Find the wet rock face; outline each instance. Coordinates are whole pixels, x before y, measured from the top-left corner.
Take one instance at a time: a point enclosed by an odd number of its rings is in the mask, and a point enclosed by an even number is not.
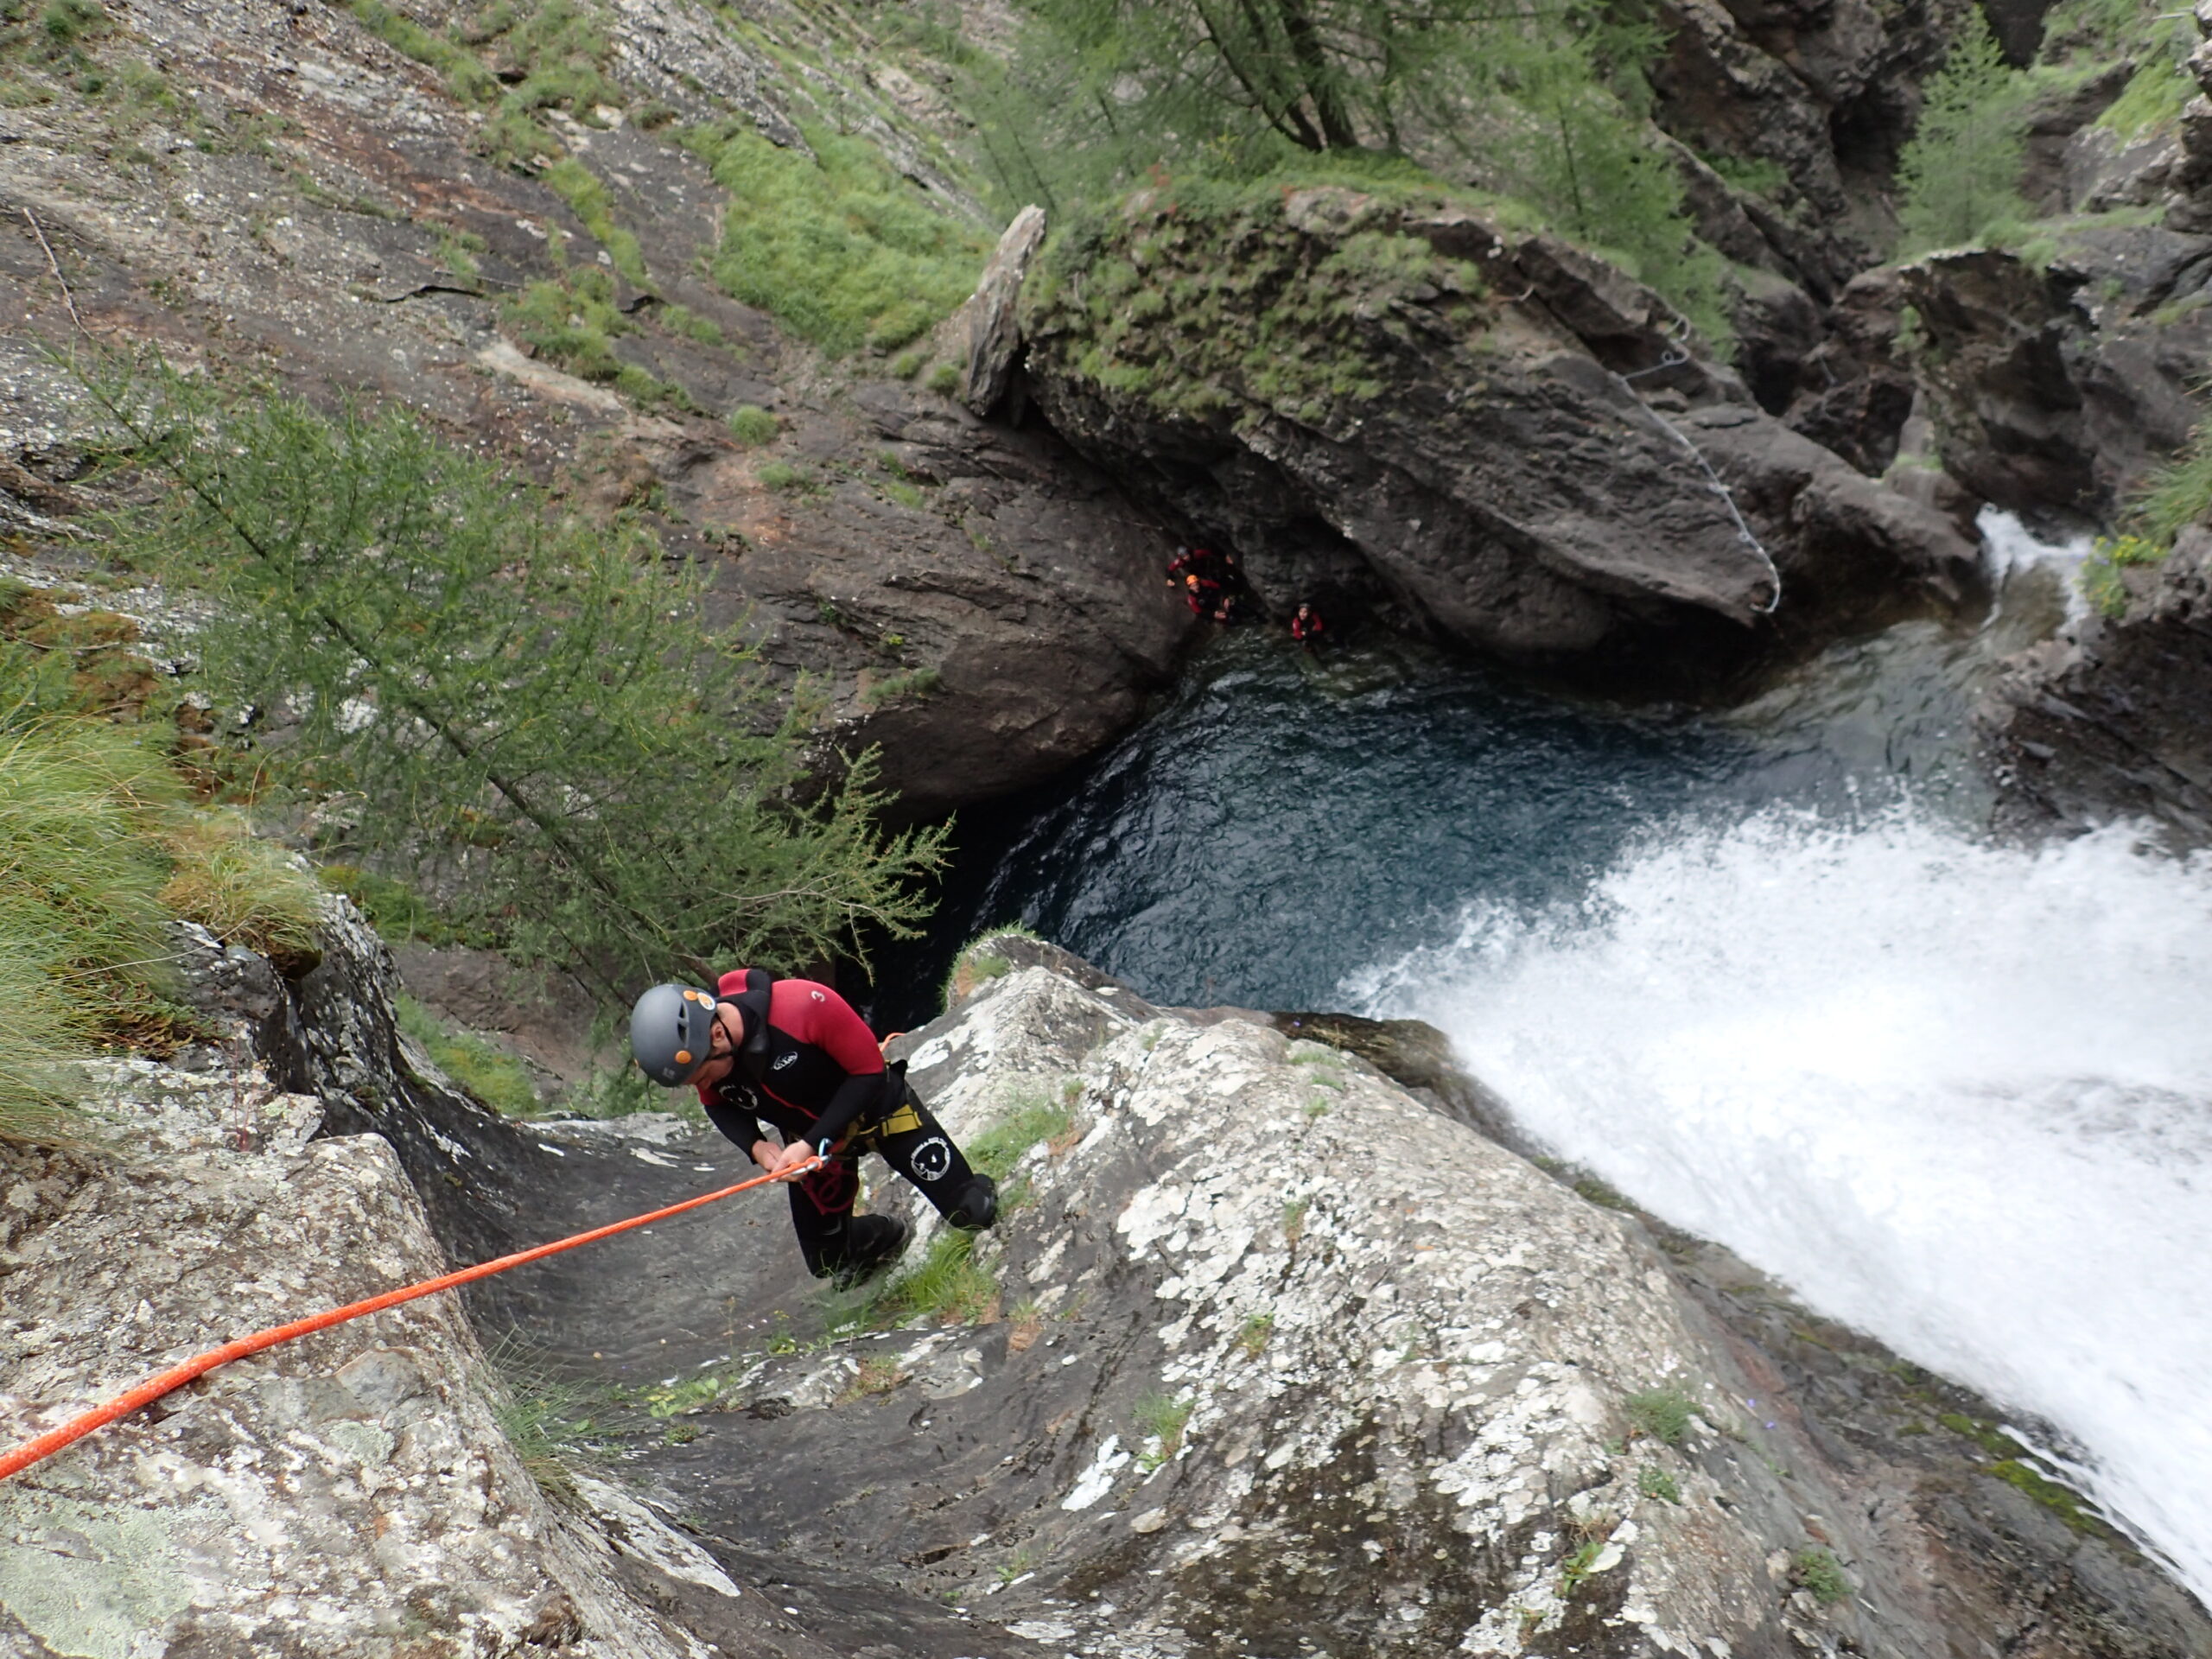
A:
[[[953,1594],[1051,1651],[1116,1656],[1315,1651],[1375,1656],[1580,1651],[1772,1653],[1873,1642],[1895,1609],[1821,1605],[1790,1580],[1808,1511],[1842,1514],[1792,1457],[1789,1491],[1763,1459],[1770,1443],[1741,1409],[1742,1379],[1641,1234],[1335,1050],[1286,1037],[1255,1017],[1171,1015],[1042,966],[1018,966],[903,1046],[920,1089],[963,1141],[1024,1112],[1039,1136],[1015,1166],[1006,1218],[974,1255],[1002,1285],[998,1324],[914,1332],[758,1361],[696,1441],[648,1453],[652,1475],[716,1542]]]
[[[483,1355],[452,1298],[421,1300],[232,1365],[0,1485],[0,1650],[11,1659],[188,1654],[218,1659],[305,1652],[371,1659],[404,1649],[515,1656],[558,1651],[624,1659],[690,1659],[704,1639],[746,1654],[747,1627],[766,1620],[704,1553],[618,1493],[556,1507],[538,1490],[499,1429]],[[322,1113],[314,1097],[276,1091],[259,1071],[183,1073],[148,1061],[100,1065],[92,1101],[118,1149],[112,1157],[0,1147],[6,1319],[0,1330],[0,1439],[13,1446],[184,1358],[249,1332],[442,1271],[446,1263],[391,1147],[371,1135],[315,1140]]]
[[[1448,205],[1389,202],[1334,188],[1299,191],[1210,215],[1143,192],[1103,232],[1071,238],[1024,294],[1029,378],[1039,407],[1075,446],[1206,536],[1233,543],[1265,605],[1381,606],[1410,626],[1509,660],[1589,670],[1675,656],[1722,663],[1755,652],[1780,578],[1782,630],[1831,626],[1855,600],[1953,579],[1974,556],[1945,520],[1898,499],[1760,411],[1734,374],[1707,361],[1665,302],[1610,268],[1546,237],[1510,236]],[[1830,533],[1845,518],[1885,529],[1872,537]],[[1806,496],[1850,501],[1840,512],[1799,505]],[[1740,527],[1715,479],[1738,488]]]
[[[1979,712],[1988,760],[2003,792],[1997,819],[2001,826],[2031,833],[2079,830],[2121,816],[2152,821],[2178,848],[2212,847],[2212,529],[2185,530],[2164,563],[2121,569],[2126,606],[2118,617],[2092,619],[2073,640],[2055,640],[2020,655]]]

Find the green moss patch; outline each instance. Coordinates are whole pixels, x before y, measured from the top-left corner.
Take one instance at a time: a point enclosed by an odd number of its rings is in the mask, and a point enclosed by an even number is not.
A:
[[[1106,392],[1141,400],[1161,414],[1210,423],[1254,402],[1322,426],[1386,395],[1393,356],[1419,342],[1464,342],[1488,328],[1484,280],[1472,264],[1443,257],[1406,226],[1415,215],[1459,205],[1440,190],[1396,188],[1378,194],[1327,185],[1318,196],[1278,179],[1247,184],[1176,180],[1135,193],[1116,211],[1075,223],[1048,247],[1027,329]]]

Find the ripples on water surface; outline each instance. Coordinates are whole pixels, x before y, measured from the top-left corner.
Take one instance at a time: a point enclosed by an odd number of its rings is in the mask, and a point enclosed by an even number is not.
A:
[[[1548,700],[1479,674],[1376,654],[1318,665],[1253,636],[1225,641],[1200,678],[1070,792],[1020,828],[982,888],[949,907],[947,932],[1018,918],[1166,1001],[1413,1013],[1440,1024],[1531,1135],[1679,1225],[1727,1243],[1833,1315],[2063,1431],[2085,1456],[2089,1489],[2169,1556],[2201,1595],[2212,1591],[2212,1435],[2200,1380],[2212,1370],[2212,1312],[2201,1288],[2212,1244],[2212,865],[2145,856],[2120,831],[2035,852],[1990,847],[1976,831],[1989,803],[1967,753],[1967,708],[1994,660],[2055,624],[2066,591],[2015,531],[1999,524],[1992,551],[2012,572],[1998,615],[1973,635],[1916,623],[1837,651],[1753,706],[1714,717],[1619,713]]]

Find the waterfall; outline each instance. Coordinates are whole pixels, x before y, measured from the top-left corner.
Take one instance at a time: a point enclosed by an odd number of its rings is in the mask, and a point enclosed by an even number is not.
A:
[[[2212,1363],[2212,856],[2182,862],[2139,851],[2124,826],[2034,850],[1995,847],[1904,808],[1853,823],[1772,805],[1729,824],[1649,829],[1574,900],[1537,911],[1479,900],[1459,912],[1454,938],[1353,975],[1344,987],[1357,1006],[1436,1022],[1532,1135],[1680,1227],[1726,1243],[1821,1311],[2069,1436],[2089,1494],[2212,1599],[2212,1417],[2202,1408]]]

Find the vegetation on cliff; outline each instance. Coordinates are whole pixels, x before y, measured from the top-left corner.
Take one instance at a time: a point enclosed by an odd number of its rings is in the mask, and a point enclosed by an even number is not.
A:
[[[129,620],[12,582],[0,590],[0,1139],[51,1138],[82,1132],[67,1114],[70,1064],[98,1046],[122,1043],[162,1051],[193,1033],[191,1015],[165,1000],[176,948],[166,925],[181,918],[292,965],[313,957],[315,886],[276,845],[255,838],[243,814],[206,804],[178,747],[177,704],[133,650],[137,631]]]
[[[1644,73],[1661,37],[1601,8],[1567,3],[1503,11],[1471,4],[1407,6],[1389,0],[1273,0],[1231,12],[1186,3],[1153,7],[1124,0],[1030,0],[1027,30],[1007,62],[968,56],[982,161],[1005,205],[1036,198],[1064,215],[1103,203],[1165,168],[1179,179],[1287,184],[1342,181],[1350,169],[1423,174],[1430,188],[1471,188],[1603,253],[1667,296],[1713,339],[1725,340],[1724,260],[1697,239],[1684,213],[1681,182],[1651,137]]]
[[[1367,188],[1294,191],[1271,178],[1247,183],[1165,175],[1115,211],[1084,216],[1053,243],[1031,302],[1031,333],[1069,336],[1077,368],[1107,390],[1142,396],[1157,410],[1202,421],[1249,397],[1324,426],[1342,403],[1374,400],[1385,391],[1389,351],[1422,328],[1445,327],[1461,336],[1485,327],[1484,284],[1473,265],[1442,255],[1406,226],[1408,219],[1449,207],[1446,194],[1417,180],[1362,179]],[[1330,222],[1321,235],[1299,222],[1294,202],[1313,206]]]
[[[519,957],[566,964],[613,998],[645,979],[729,955],[799,961],[855,945],[868,927],[904,935],[927,908],[917,884],[938,860],[939,834],[880,832],[867,755],[830,767],[812,750],[814,698],[779,696],[736,638],[706,628],[699,575],[665,567],[658,543],[627,523],[602,532],[554,516],[543,495],[397,412],[324,414],[283,397],[232,406],[210,388],[172,377],[99,384],[96,392],[174,489],[151,521],[132,526],[141,555],[220,599],[201,644],[223,706],[251,709],[256,763],[270,781],[321,800],[327,840],[410,873]]]

